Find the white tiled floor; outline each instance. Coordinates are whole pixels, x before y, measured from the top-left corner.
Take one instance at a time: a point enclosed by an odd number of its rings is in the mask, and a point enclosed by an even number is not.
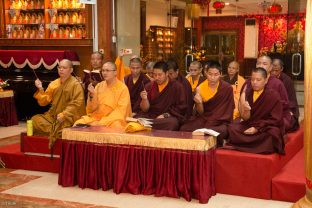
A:
[[[144,208],[148,207],[153,208],[161,207],[164,208],[194,208],[198,207],[215,208],[287,208],[291,207],[292,203],[257,199],[235,196],[219,194],[211,198],[208,204],[199,204],[197,200],[193,200],[189,203],[183,199],[177,199],[166,197],[159,197],[127,194],[123,193],[118,195],[111,191],[107,191],[86,189],[81,189],[77,187],[64,188],[58,185],[57,181],[59,175],[52,173],[37,172],[33,171],[18,170],[13,172],[19,174],[42,176],[42,177],[3,192],[7,194],[19,195],[68,201],[91,204],[125,208],[129,207]]]
[[[42,177],[21,185],[15,187],[5,191],[2,193],[52,199],[61,200],[99,205],[104,205],[108,206],[125,208],[129,207],[144,208],[148,207],[151,208],[158,207],[167,208],[187,208],[191,207],[194,208],[198,207],[215,208],[291,208],[292,203],[243,197],[229,195],[219,194],[211,198],[208,204],[199,204],[197,200],[193,200],[189,203],[183,199],[178,199],[166,197],[160,197],[125,194],[116,194],[111,191],[107,191],[86,189],[81,189],[77,187],[64,188],[58,185],[58,175],[53,173],[19,170],[17,170],[13,173],[29,175],[42,176]],[[10,127],[0,127],[0,138],[16,135],[25,130],[25,123],[20,123],[19,125]]]

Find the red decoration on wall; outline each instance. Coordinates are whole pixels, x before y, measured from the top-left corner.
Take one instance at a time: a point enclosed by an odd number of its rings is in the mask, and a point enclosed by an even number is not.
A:
[[[222,1],[217,0],[217,2],[216,0],[213,4],[213,8],[217,9],[216,10],[216,14],[221,14],[222,13],[222,9],[225,7],[225,3]]]

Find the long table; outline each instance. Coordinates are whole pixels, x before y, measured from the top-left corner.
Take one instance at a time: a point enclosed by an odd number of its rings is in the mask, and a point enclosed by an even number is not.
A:
[[[101,127],[90,127],[86,128],[71,128],[63,130],[62,139],[62,145],[59,178],[59,184],[65,187],[73,186],[77,185],[81,188],[101,189],[104,190],[112,189],[116,194],[124,192],[135,194],[155,195],[156,196],[182,197],[189,201],[193,198],[198,199],[200,203],[207,203],[210,197],[215,194],[214,170],[215,162],[215,150],[216,138],[209,136],[193,136],[188,132],[177,132],[153,130],[134,133],[124,133],[120,130]]]
[[[5,126],[17,125],[18,123],[17,115],[16,110],[14,99],[14,94],[12,90],[3,90],[5,91],[0,91],[0,125]]]

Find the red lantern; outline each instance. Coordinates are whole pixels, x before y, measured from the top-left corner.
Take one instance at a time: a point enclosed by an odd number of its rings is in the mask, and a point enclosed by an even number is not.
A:
[[[217,2],[216,0],[213,4],[213,8],[217,9],[216,10],[216,14],[221,14],[222,13],[222,9],[225,7],[225,3],[222,1],[217,0]]]
[[[268,12],[271,13],[275,14],[276,13],[280,13],[282,10],[282,6],[279,4],[274,2],[271,6],[268,7]]]

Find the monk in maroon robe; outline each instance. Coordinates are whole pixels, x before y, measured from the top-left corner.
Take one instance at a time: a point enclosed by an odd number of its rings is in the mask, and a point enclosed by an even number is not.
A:
[[[298,129],[299,127],[299,122],[298,120],[300,115],[299,110],[299,108],[297,100],[296,93],[293,82],[289,76],[284,73],[283,72],[284,65],[281,59],[274,59],[273,61],[273,65],[271,73],[271,75],[281,80],[285,87],[288,95],[289,103],[289,107],[292,114],[293,118],[291,121],[291,125],[288,131],[294,131]]]
[[[268,75],[266,87],[274,90],[278,93],[282,103],[283,109],[283,118],[285,130],[287,132],[291,129],[291,125],[293,122],[292,120],[293,118],[290,111],[289,102],[288,96],[285,87],[281,81],[273,76],[270,76],[270,75],[272,68],[272,61],[270,57],[266,56],[262,56],[257,59],[256,67],[260,67],[265,69],[267,71]],[[242,88],[243,90],[245,87],[246,84],[248,89],[252,88],[251,87],[251,81],[249,78],[245,83]]]
[[[239,109],[241,117],[244,120],[239,123],[233,123],[229,125],[228,130],[229,135],[228,144],[241,151],[262,154],[277,153],[284,154],[284,146],[283,133],[284,129],[283,116],[283,108],[279,94],[274,90],[266,86],[267,78],[267,73],[265,69],[261,68],[257,68],[252,71],[251,83],[252,87],[247,89],[243,88],[239,104]]]
[[[150,80],[146,75],[141,72],[142,70],[142,62],[140,58],[131,58],[129,66],[131,73],[124,78],[124,81],[129,90],[131,102],[132,111],[133,113],[137,113],[140,109],[140,93],[144,90],[144,86],[148,83],[150,82]]]
[[[202,83],[199,86],[196,90],[196,94],[194,97],[195,105],[198,115],[191,117],[182,127],[181,125],[180,131],[193,131],[200,128],[205,128],[212,129],[220,133],[218,137],[218,145],[222,145],[224,140],[227,136],[227,126],[233,120],[234,100],[232,86],[221,79],[222,68],[219,63],[213,62],[204,72],[207,79]]]
[[[168,66],[166,62],[160,61],[155,64],[153,72],[155,81],[150,82],[145,86],[145,90],[141,92],[141,101],[140,106],[142,111],[138,113],[135,117],[151,118],[153,123],[152,126],[153,129],[166,130],[178,130],[181,121],[185,120],[185,115],[187,110],[187,106],[185,98],[183,86],[175,80],[170,80],[168,74]]]
[[[168,60],[170,61],[167,61],[168,67],[169,68],[168,73],[170,79],[178,81],[183,86],[186,97],[187,107],[188,105],[186,116],[188,117],[192,115],[194,102],[193,99],[192,89],[190,84],[188,80],[182,75],[179,72],[179,68],[177,62],[172,60]]]

